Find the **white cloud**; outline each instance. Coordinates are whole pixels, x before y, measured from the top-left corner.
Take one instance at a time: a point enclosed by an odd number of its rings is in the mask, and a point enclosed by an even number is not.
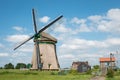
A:
[[[79,24],[83,24],[87,21],[84,19],[80,19],[76,17],[74,17],[71,21],[71,23]]]
[[[67,54],[65,55],[61,55],[60,58],[71,59],[75,58],[75,56],[71,54]]]
[[[91,49],[103,49],[112,48],[114,46],[120,46],[120,38],[112,38],[104,40],[99,41],[95,40],[91,40],[79,39],[75,38],[77,39],[71,39],[67,40],[64,42],[63,43],[60,47],[60,51],[65,51],[67,53],[71,52],[71,53],[75,51],[76,53],[77,51],[75,50],[77,50],[80,51],[78,50],[84,51],[89,49],[93,50]]]
[[[103,24],[99,24],[101,25],[98,25],[98,30],[105,32],[109,32],[108,31],[107,27]]]
[[[100,31],[114,33],[120,33],[120,23],[116,21],[101,21],[98,25],[98,30]]]
[[[111,52],[113,52],[113,50],[115,50],[120,47],[120,38],[108,38],[104,40],[91,40],[76,38],[69,38],[67,39],[68,38],[64,39],[66,41],[63,41],[63,43],[59,48],[58,52],[60,56],[59,55],[59,59],[61,59],[67,61],[68,61],[67,65],[68,64],[71,65],[71,63],[69,63],[69,62],[76,61],[89,61],[91,65],[98,64],[99,64],[99,59],[100,57],[104,57],[109,56],[110,51]],[[62,65],[66,65],[64,64],[62,63]],[[94,62],[94,63],[91,62],[95,61]]]
[[[80,19],[76,17],[74,17],[71,21],[72,24],[70,25],[73,25],[74,28],[76,25],[77,28],[74,32],[73,29],[71,29],[73,34],[76,34],[80,32],[91,32],[91,30],[86,23],[87,19]]]
[[[33,44],[34,42],[30,43],[27,43],[22,46],[18,49],[19,52],[30,53],[32,53],[34,48]]]
[[[81,57],[88,58],[99,58],[104,56],[101,54],[82,54],[82,57],[81,55],[77,55],[81,58]]]
[[[16,52],[12,54],[11,57],[13,58],[18,57],[22,57],[27,55],[24,53],[18,52]]]
[[[114,9],[110,9],[107,14],[107,17],[111,20],[120,21],[120,9],[118,8]]]
[[[17,31],[22,32],[26,30],[22,27],[18,26],[14,26],[13,29]]]
[[[91,22],[90,25],[91,23],[93,27],[94,26],[95,29],[97,26],[97,30],[100,31],[105,32],[116,33],[120,34],[120,22],[119,24],[120,20],[120,14],[119,16],[120,12],[120,9],[111,9],[105,14],[107,15],[99,15],[95,16],[97,15],[94,16],[94,15],[87,18],[92,21]]]
[[[50,17],[46,16],[43,17],[38,20],[43,23],[47,23],[50,19]]]
[[[90,16],[87,18],[93,22],[99,22],[102,18],[102,16],[98,15],[92,15],[94,16]]]
[[[55,33],[56,32],[65,33],[70,31],[70,29],[65,27],[65,26],[66,25],[57,23],[53,26],[58,26],[54,28]]]
[[[81,32],[91,32],[91,29],[88,28],[86,24],[81,24],[79,29],[76,31]]]
[[[0,57],[6,57],[10,55],[7,53],[0,53]]]
[[[118,45],[120,46],[120,38],[111,38],[104,41],[111,46]]]
[[[14,35],[7,36],[6,40],[13,43],[21,42],[29,38],[29,36],[27,35],[23,35],[19,34],[17,35],[18,34]]]
[[[97,31],[106,32],[115,33],[119,33],[120,35],[120,14],[119,16],[120,12],[120,9],[119,8],[113,9],[108,10],[108,12],[104,15],[96,15],[88,16],[86,19],[82,19],[75,17],[72,19],[71,20],[71,26],[72,24],[74,28],[75,26],[78,27],[79,27],[79,29],[77,28],[76,33],[83,32],[90,32]]]

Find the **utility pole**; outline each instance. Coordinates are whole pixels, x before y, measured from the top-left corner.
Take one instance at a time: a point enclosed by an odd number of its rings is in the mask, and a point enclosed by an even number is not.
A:
[[[113,64],[112,63],[113,54],[111,52],[110,55],[110,65],[111,63],[110,68],[112,69]]]

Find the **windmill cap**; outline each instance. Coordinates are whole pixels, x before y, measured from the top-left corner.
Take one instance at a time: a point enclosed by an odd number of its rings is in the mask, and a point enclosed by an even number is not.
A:
[[[40,33],[41,36],[40,41],[51,41],[57,43],[57,39],[52,36],[49,34],[45,32]]]

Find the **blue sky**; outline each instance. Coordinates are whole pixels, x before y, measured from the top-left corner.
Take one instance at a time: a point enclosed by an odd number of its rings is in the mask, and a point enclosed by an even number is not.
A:
[[[57,53],[59,61],[61,67],[70,67],[72,62],[75,61],[88,61],[92,65],[99,64],[99,58],[102,57],[108,57],[110,52],[113,53],[119,58],[120,48],[120,23],[119,25],[120,19],[120,1],[118,0],[0,0],[0,28],[1,26],[0,33],[0,66],[4,66],[4,64],[11,62],[15,64],[19,62],[31,63],[31,59],[33,50],[33,44],[32,40],[30,41],[26,44],[18,49],[19,50],[13,51],[13,49],[17,43],[18,44],[26,38],[30,37],[34,33],[33,29],[32,14],[32,8],[36,8],[37,19],[38,29],[42,28],[40,27],[44,25],[45,25],[52,20],[61,14],[65,17],[59,21],[55,24],[49,29],[48,30],[49,33],[58,39],[57,48]],[[118,54],[116,54],[116,51],[118,51]],[[120,64],[119,60],[118,63]]]

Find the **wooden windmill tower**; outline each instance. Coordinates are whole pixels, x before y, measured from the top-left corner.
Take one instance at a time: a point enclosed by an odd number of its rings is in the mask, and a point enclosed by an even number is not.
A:
[[[47,25],[43,27],[43,28],[38,31],[37,28],[36,24],[35,15],[34,9],[32,9],[33,18],[34,26],[35,34],[22,43],[13,49],[15,50],[30,40],[34,38],[34,44],[35,42],[34,46],[34,50],[32,60],[32,69],[48,70],[57,70],[59,69],[59,65],[56,53],[56,45],[54,45],[58,42],[57,41],[55,38],[48,34],[44,32],[43,31],[45,30],[57,21],[63,17],[62,15],[57,18]]]

